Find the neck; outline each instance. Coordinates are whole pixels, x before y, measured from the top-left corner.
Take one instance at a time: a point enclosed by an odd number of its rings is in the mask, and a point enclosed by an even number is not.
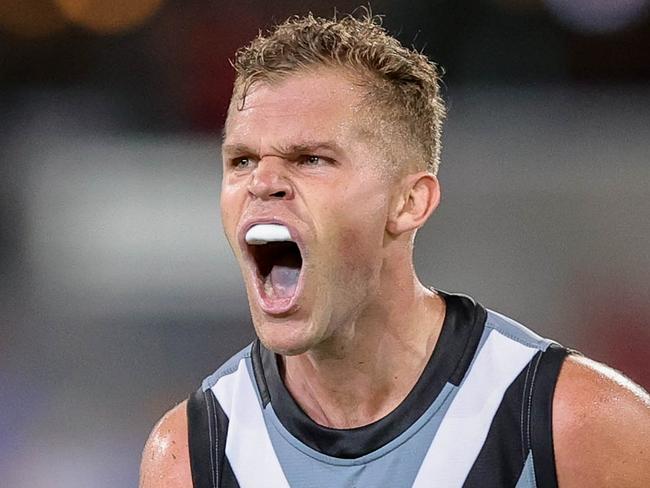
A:
[[[416,383],[428,361],[439,336],[445,312],[444,300],[435,293],[421,285],[410,266],[395,266],[390,280],[382,279],[378,292],[354,320],[337,327],[337,332],[319,348],[296,356],[282,357],[281,372],[286,386],[298,404],[316,422],[327,427],[351,428],[369,424],[387,415],[401,403]],[[394,276],[405,271],[406,276]]]

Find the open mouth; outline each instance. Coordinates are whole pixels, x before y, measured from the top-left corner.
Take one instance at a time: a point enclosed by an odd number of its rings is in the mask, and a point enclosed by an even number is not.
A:
[[[300,247],[292,238],[286,226],[278,224],[258,224],[251,227],[246,234],[245,238],[248,252],[255,270],[257,290],[263,308],[269,313],[285,313],[292,309],[300,291],[301,275],[303,264],[303,258]]]
[[[302,256],[296,243],[289,241],[269,242],[265,244],[249,245],[250,251],[256,266],[258,276],[263,286],[264,291],[269,298],[290,298],[295,295],[302,267]]]

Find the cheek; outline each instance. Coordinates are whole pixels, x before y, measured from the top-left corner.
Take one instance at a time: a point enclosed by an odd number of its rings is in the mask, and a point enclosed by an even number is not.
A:
[[[348,270],[353,273],[366,275],[370,273],[376,262],[380,257],[381,253],[378,247],[377,239],[374,238],[374,233],[364,232],[363,229],[357,227],[342,230],[337,243],[337,255],[341,262],[344,272]]]
[[[339,213],[341,236],[344,245],[352,249],[377,246],[381,244],[386,224],[387,206],[387,199],[384,194],[378,191],[357,192],[356,196],[346,200]]]
[[[241,191],[232,186],[222,185],[222,188],[220,196],[220,208],[221,216],[224,228],[227,230],[236,223],[241,205],[240,203],[241,197]]]
[[[385,225],[384,208],[365,199],[365,204],[347,210],[334,227],[337,235],[331,241],[337,243],[333,250],[340,265],[340,272],[345,275],[353,274],[367,278],[372,276],[382,256],[382,247]]]
[[[236,203],[222,196],[220,203],[220,217],[222,230],[230,246],[236,257],[239,255],[236,235],[239,218]]]

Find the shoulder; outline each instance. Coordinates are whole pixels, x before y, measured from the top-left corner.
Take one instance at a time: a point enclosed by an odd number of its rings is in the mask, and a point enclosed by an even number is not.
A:
[[[578,355],[570,354],[565,360],[560,371],[553,401],[553,432],[558,484],[562,488],[591,486],[595,488],[615,486],[628,487],[650,487],[650,397],[647,392],[620,373],[605,365]]]
[[[143,452],[140,473],[140,488],[192,488],[192,481],[189,460],[188,435],[187,427],[186,400],[166,413],[154,427],[145,445]]]
[[[140,488],[189,488],[193,487],[189,451],[187,399],[166,413],[154,427],[146,443],[143,451],[140,472]],[[215,372],[203,380],[202,386],[197,392],[206,391],[215,385],[220,379],[237,371],[244,360],[251,357],[254,343],[248,345],[221,365]],[[196,403],[190,402],[190,413],[196,407]]]

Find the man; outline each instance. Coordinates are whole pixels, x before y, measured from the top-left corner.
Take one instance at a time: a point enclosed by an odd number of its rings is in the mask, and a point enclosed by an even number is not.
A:
[[[424,56],[401,46],[371,18],[328,20],[311,17],[290,19],[236,54],[237,78],[225,128],[221,204],[223,227],[242,270],[258,341],[231,358],[187,401],[168,412],[154,429],[144,449],[140,487],[503,487],[650,487],[650,400],[643,390],[618,373],[540,337],[510,319],[486,309],[466,296],[449,294],[422,286],[412,265],[414,235],[437,207],[440,195],[437,173],[444,106],[439,94],[437,69]]]

